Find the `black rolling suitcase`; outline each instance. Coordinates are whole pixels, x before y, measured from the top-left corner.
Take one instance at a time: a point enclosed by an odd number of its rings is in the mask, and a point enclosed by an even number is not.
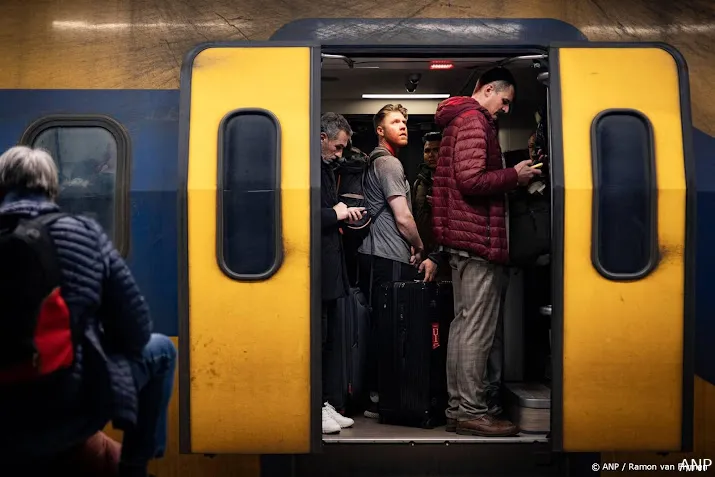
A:
[[[331,403],[339,413],[349,415],[363,408],[367,398],[367,392],[364,388],[365,369],[367,364],[368,348],[367,344],[370,331],[370,311],[366,297],[357,286],[350,286],[345,258],[345,251],[341,240],[343,264],[343,278],[346,289],[346,296],[337,299],[336,308],[333,316],[328,317],[329,322],[327,332],[331,345],[326,354],[326,370]]]
[[[379,409],[381,423],[427,428],[433,428],[446,423],[445,410],[447,406],[446,365],[447,340],[450,324],[454,316],[452,286],[451,282],[425,283],[416,281],[388,283],[381,286],[375,303],[378,316],[379,338],[379,369],[378,373]]]
[[[326,369],[329,377],[328,381],[331,385],[332,405],[341,413],[350,414],[355,410],[361,408],[365,399],[363,381],[366,364],[370,316],[367,301],[359,288],[351,287],[347,296],[337,300],[337,309],[328,326],[328,331],[332,344]]]

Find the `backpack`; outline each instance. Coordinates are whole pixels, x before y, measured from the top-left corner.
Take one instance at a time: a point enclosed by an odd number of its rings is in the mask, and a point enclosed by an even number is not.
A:
[[[364,192],[364,183],[368,168],[376,159],[390,154],[384,151],[379,151],[370,156],[355,148],[351,148],[345,158],[341,163],[336,172],[338,200],[344,203],[349,207],[364,207],[367,211],[367,203]],[[369,233],[370,226],[386,207],[382,207],[374,217],[367,213],[359,222],[352,224],[345,224],[341,233],[360,244]]]
[[[420,185],[424,185],[426,189],[426,195],[432,196],[433,192],[433,174],[425,168],[424,167],[420,167],[417,177],[413,184],[412,183],[411,191],[413,195],[412,202],[413,200],[413,214],[418,215],[421,211],[417,210],[416,203],[417,197],[417,190]],[[429,210],[431,207],[427,203],[427,209]]]
[[[541,256],[549,254],[551,249],[551,210],[549,197],[538,193],[532,195],[522,188],[509,195],[509,258],[511,266],[526,267],[534,265]]]
[[[48,225],[67,214],[51,213],[32,218],[9,216],[0,217],[0,302],[2,309],[0,316],[0,385],[30,384],[34,382],[48,382],[72,366],[74,362],[74,343],[69,310],[62,296],[60,286],[61,272],[55,246],[49,233]]]

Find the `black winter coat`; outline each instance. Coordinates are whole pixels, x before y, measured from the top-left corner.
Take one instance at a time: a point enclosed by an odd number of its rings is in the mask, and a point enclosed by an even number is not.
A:
[[[337,188],[334,167],[321,161],[321,292],[323,301],[333,300],[345,296],[345,290],[341,236],[339,231],[340,223],[337,218],[336,212],[331,208],[338,203]]]

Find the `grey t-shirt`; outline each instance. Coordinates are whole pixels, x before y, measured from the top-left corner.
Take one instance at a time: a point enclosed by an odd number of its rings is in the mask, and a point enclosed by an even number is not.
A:
[[[373,216],[385,205],[384,210],[371,226],[371,231],[359,248],[357,252],[369,255],[371,251],[371,241],[374,237],[374,246],[373,255],[409,264],[410,256],[410,244],[400,233],[397,227],[393,213],[387,201],[388,197],[400,195],[406,198],[408,206],[412,211],[410,187],[401,162],[382,147],[377,147],[371,155],[378,151],[388,152],[388,154],[374,160],[370,166],[365,178],[364,192],[366,199],[368,212]]]

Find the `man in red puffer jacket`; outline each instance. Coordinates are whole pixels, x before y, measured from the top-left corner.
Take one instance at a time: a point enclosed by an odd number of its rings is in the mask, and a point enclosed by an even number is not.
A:
[[[506,194],[520,185],[526,185],[533,176],[541,173],[531,166],[531,161],[524,161],[512,168],[505,168],[496,128],[497,114],[508,112],[515,93],[515,80],[505,68],[495,68],[481,76],[471,97],[454,97],[446,100],[438,106],[435,119],[443,134],[433,185],[433,233],[441,251],[447,253],[452,270],[455,301],[455,318],[450,327],[448,346],[447,369],[449,404],[446,413],[448,431],[469,435],[488,436],[509,436],[518,434],[517,426],[507,420],[497,417],[501,410],[496,399],[499,377],[487,372],[487,362],[496,358],[490,356],[500,318],[507,277],[504,265],[508,262],[508,240]]]

